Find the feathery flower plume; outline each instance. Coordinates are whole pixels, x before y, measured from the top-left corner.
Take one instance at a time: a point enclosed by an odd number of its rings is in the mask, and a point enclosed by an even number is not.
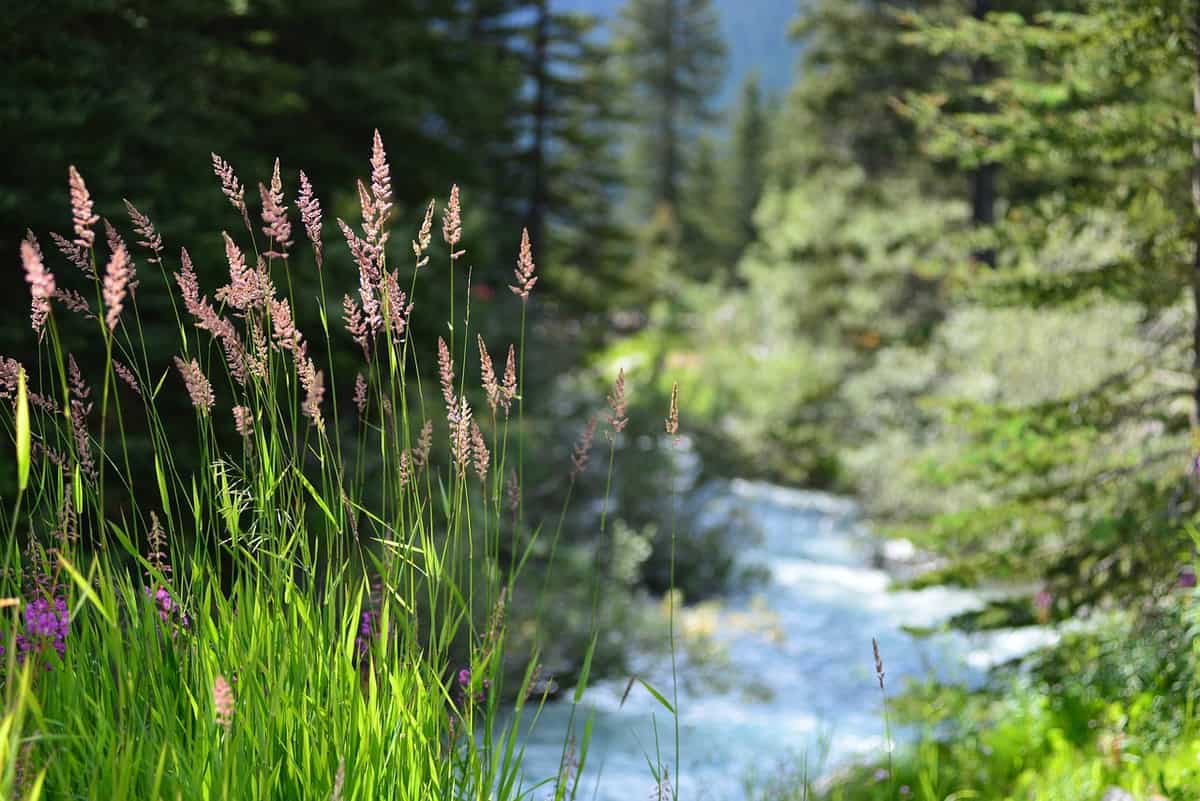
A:
[[[407,486],[412,478],[414,470],[413,460],[408,451],[402,451],[400,456],[399,475],[399,482],[401,490]]]
[[[130,368],[122,362],[114,358],[112,362],[114,371],[130,388],[136,394],[141,396],[142,394],[139,384]]]
[[[306,353],[306,348],[301,333],[296,327],[288,299],[271,299],[270,306],[270,316],[273,329],[273,342],[277,348],[291,352],[297,358],[302,358]]]
[[[676,801],[675,793],[671,782],[668,768],[664,765],[661,777],[651,792],[651,797],[652,801]]]
[[[360,416],[364,415],[366,411],[368,386],[366,380],[361,372],[356,375],[355,384],[355,388],[353,396],[353,400]]]
[[[505,484],[505,495],[509,511],[515,516],[519,509],[521,496],[518,475],[515,468],[510,468]]]
[[[665,427],[666,433],[677,438],[679,426],[678,406],[677,402],[678,398],[678,383],[674,382],[672,387],[668,417],[666,418]]]
[[[147,560],[153,569],[163,576],[169,576],[172,572],[172,568],[167,551],[166,535],[155,512],[150,511],[151,526],[147,536],[149,549]],[[147,578],[154,579],[152,575]]]
[[[6,399],[15,397],[20,372],[24,367],[14,358],[0,356],[0,399]]]
[[[73,494],[71,482],[69,479],[64,482],[63,499],[60,509],[57,527],[55,532],[55,536],[59,544],[60,550],[65,551],[69,545],[78,541],[79,537],[77,516],[72,499]]]
[[[31,304],[31,324],[34,331],[41,335],[50,311],[50,300],[55,294],[56,288],[54,276],[45,266],[42,251],[32,233],[30,231],[20,245],[21,258],[26,280],[30,288]]]
[[[443,212],[443,234],[445,242],[451,247],[451,260],[457,260],[465,251],[454,251],[461,238],[462,234],[460,199],[458,187],[456,183],[452,187],[447,207]]]
[[[214,710],[215,723],[223,727],[229,734],[232,725],[234,712],[234,696],[231,688],[224,676],[219,674],[214,679],[213,688]]]
[[[412,455],[414,467],[419,470],[425,467],[428,463],[429,458],[432,446],[432,421],[426,420],[423,425],[419,435],[417,443],[413,448]]]
[[[319,270],[323,263],[323,244],[321,235],[322,213],[320,203],[306,174],[301,170],[299,174],[300,188],[297,199],[297,203],[306,234],[312,245],[317,266]]]
[[[244,353],[250,373],[261,379],[265,379],[267,366],[269,358],[269,347],[265,325],[260,321],[254,321],[250,328],[250,333],[252,353]],[[227,351],[227,359],[232,358]],[[239,379],[241,383],[245,384],[243,379]]]
[[[30,401],[34,406],[51,415],[57,415],[61,413],[61,408],[57,402],[52,398],[46,397],[30,390],[28,396]],[[1,393],[0,397],[4,397]]]
[[[427,264],[429,260],[425,253],[431,242],[431,230],[433,214],[435,209],[435,201],[431,200],[428,205],[416,239],[411,242],[416,262],[415,268],[419,269]]]
[[[184,381],[193,406],[202,414],[206,414],[213,408],[215,401],[211,385],[194,358],[187,362],[176,356],[174,361]]]
[[[70,461],[61,452],[51,447],[47,446],[42,442],[36,440],[33,444],[33,453],[44,457],[65,474],[69,474],[71,469]]]
[[[298,364],[298,372],[299,382],[306,392],[306,396],[301,407],[301,411],[320,431],[324,431],[324,422],[321,413],[321,406],[325,392],[323,372],[316,369],[312,359],[304,359],[302,363]]]
[[[110,332],[114,330],[116,326],[123,309],[123,305],[133,273],[127,251],[122,243],[116,246],[111,256],[107,266],[103,283],[103,297],[106,309],[105,322]]]
[[[510,285],[510,289],[526,302],[531,290],[538,280],[534,275],[535,265],[533,260],[531,243],[527,229],[523,229],[517,265],[514,271],[516,278],[516,285]]]
[[[559,777],[557,782],[556,797],[565,797],[571,790],[563,788],[570,788],[574,786],[574,778],[579,766],[576,750],[575,735],[571,734],[568,739],[565,752],[561,760]]]
[[[150,566],[164,576],[170,576],[170,559],[167,553],[167,535],[162,529],[162,524],[158,522],[158,515],[150,511],[150,534],[146,535],[146,540],[150,545],[150,553],[146,555],[146,561],[150,561]]]
[[[223,232],[223,236],[230,277],[229,283],[216,291],[215,297],[220,301],[239,311],[256,308],[266,308],[276,293],[270,277],[265,261],[260,257],[255,268],[251,269],[247,264],[244,254],[227,232]]]
[[[349,250],[359,269],[360,287],[360,292],[373,289],[379,283],[381,276],[379,264],[381,253],[381,249],[370,242],[359,237],[343,219],[337,218],[337,224],[345,239]],[[362,197],[367,203],[371,202],[369,196],[364,191]]]
[[[398,341],[403,337],[407,327],[409,316],[413,308],[413,304],[407,302],[407,294],[400,289],[397,271],[385,272],[383,286],[386,303],[387,321],[394,339]]]
[[[70,389],[70,416],[72,432],[76,447],[76,457],[80,470],[91,479],[96,477],[95,465],[91,454],[86,419],[92,410],[93,404],[89,399],[90,391],[72,354],[68,354],[68,370]]]
[[[190,256],[185,248],[181,248],[181,269],[173,275],[179,288],[187,311],[198,319],[201,315],[197,313],[197,308],[202,302],[198,281]]]
[[[89,278],[96,279],[96,274],[86,249],[74,242],[52,231],[49,235],[57,248],[69,261]]]
[[[119,232],[106,217],[102,217],[101,219],[105,232],[106,243],[110,254],[114,253],[119,249],[129,250],[123,238]]]
[[[376,264],[383,265],[382,249],[388,237],[385,227],[386,215],[381,211],[379,203],[360,179],[356,184],[359,199],[362,218],[362,227],[365,235],[366,251]]]
[[[350,295],[346,294],[343,299],[343,318],[346,329],[351,335],[355,342],[359,344],[363,351],[365,359],[370,360],[370,332],[360,308]]]
[[[366,273],[360,273],[360,282],[359,295],[362,305],[363,321],[369,334],[372,338],[380,332],[383,326],[383,319],[381,311],[381,305],[374,289],[374,283],[368,283]]]
[[[488,625],[483,640],[485,648],[485,661],[490,655],[493,648],[498,641],[504,626],[507,610],[508,590],[507,586],[502,586],[488,618]],[[489,682],[485,678],[483,686],[488,687]]]
[[[200,294],[197,278],[189,255],[186,249],[181,249],[181,270],[173,275],[180,289],[187,311],[195,318],[197,327],[208,331],[220,341],[231,373],[240,384],[244,385],[247,380],[247,359],[245,350],[232,323],[218,314],[207,299]],[[230,288],[224,286],[218,293],[227,294]]]
[[[472,455],[472,412],[466,397],[462,396],[454,405],[448,413],[448,419],[450,431],[450,446],[452,459],[456,467],[460,478],[465,477]]]
[[[232,408],[232,413],[235,424],[235,429],[240,436],[244,437],[250,437],[253,433],[254,416],[252,410],[248,407],[241,405],[237,405]]]
[[[382,278],[379,265],[382,255],[382,249],[358,237],[340,217],[337,222],[359,269],[359,294],[362,304],[362,311],[365,336],[372,337],[379,333],[383,323],[379,300],[375,292]],[[364,198],[369,201],[369,196],[364,194]]]
[[[94,244],[94,233],[91,228],[99,219],[93,212],[93,201],[82,177],[72,164],[69,168],[69,189],[73,220],[76,237],[75,242],[81,249],[91,249]]]
[[[87,300],[77,291],[61,287],[55,289],[54,298],[70,311],[82,314],[89,318],[93,317],[90,311],[90,306]]]
[[[288,258],[287,250],[291,245],[291,224],[287,216],[287,207],[285,203],[280,172],[280,161],[276,157],[269,189],[260,182],[258,186],[262,203],[263,232],[273,244],[273,248],[265,253],[266,257]]]
[[[129,292],[135,292],[138,287],[139,283],[135,278],[135,272],[134,263],[124,239],[107,218],[102,218],[110,257],[120,251],[124,251],[125,259],[129,273],[127,284]]]
[[[571,458],[572,464],[570,475],[572,481],[585,470],[587,464],[598,421],[594,414],[588,421],[574,447]]]
[[[231,165],[215,153],[211,153],[213,169],[221,184],[222,191],[234,208],[241,213],[246,226],[249,230],[251,226],[244,197],[245,190],[236,175]]]
[[[453,414],[457,403],[453,387],[454,376],[452,359],[444,338],[438,337],[438,359],[440,384],[444,400],[449,414]]]
[[[503,399],[502,403],[507,414],[509,410],[511,401],[517,397],[517,380],[515,350],[514,346],[510,344],[507,355],[506,364],[501,388],[503,395]]]
[[[495,373],[493,363],[481,334],[477,334],[477,343],[479,352],[481,369],[481,381],[489,407],[494,414],[501,399],[502,390]]]
[[[142,238],[137,241],[139,245],[153,251],[154,257],[149,259],[149,263],[162,263],[163,241],[161,236],[156,230],[151,220],[134,206],[129,200],[125,199],[124,204],[133,224],[135,232]]]
[[[391,207],[392,192],[389,166],[387,160],[380,133],[376,128],[373,138],[372,154],[370,159],[371,169],[371,189],[375,202],[375,212],[381,218],[385,218]]]
[[[79,402],[84,417],[91,412],[93,405],[88,399],[90,395],[90,389],[84,380],[73,354],[68,354],[68,371],[71,397]]]
[[[608,396],[608,401],[611,411],[607,418],[612,430],[609,437],[614,437],[624,429],[628,422],[625,394],[625,381],[623,368],[621,368],[615,383],[613,393]]]
[[[875,670],[881,691],[885,689],[885,675],[883,662],[877,640],[873,636],[872,643],[875,667]]]
[[[471,449],[476,472],[481,482],[485,480],[490,463],[490,454],[483,434],[476,421],[471,421]]]

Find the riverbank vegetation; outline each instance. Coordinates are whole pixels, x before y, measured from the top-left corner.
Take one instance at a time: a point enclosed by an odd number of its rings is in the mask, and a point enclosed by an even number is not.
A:
[[[817,3],[799,17],[805,62],[776,122],[773,170],[755,214],[757,233],[717,297],[715,319],[732,321],[717,353],[750,353],[748,364],[724,356],[720,394],[758,398],[755,414],[721,420],[754,463],[804,469],[806,481],[854,491],[884,533],[907,538],[938,556],[938,565],[910,583],[1025,587],[950,624],[972,630],[1043,624],[1061,628],[1061,642],[999,671],[980,692],[933,684],[893,685],[892,719],[918,735],[918,744],[810,790],[829,798],[1193,798],[1197,768],[1195,753],[1196,376],[1195,372],[1197,209],[1193,195],[1198,7],[1188,2],[1085,2]],[[809,797],[783,787],[760,797]],[[773,452],[807,450],[806,463]]]

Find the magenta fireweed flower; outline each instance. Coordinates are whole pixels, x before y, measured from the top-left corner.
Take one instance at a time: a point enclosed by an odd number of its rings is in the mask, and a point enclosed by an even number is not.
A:
[[[1049,618],[1053,602],[1053,597],[1047,589],[1041,589],[1034,597],[1033,601],[1037,617],[1040,623],[1045,623]]]
[[[462,667],[457,674],[457,679],[459,686],[459,690],[464,701],[473,701],[476,703],[483,703],[486,698],[486,691],[491,687],[491,681],[485,678],[480,683],[480,690],[472,696],[471,692],[472,678],[472,670],[468,667]]]
[[[182,607],[173,597],[166,587],[160,585],[153,589],[147,585],[143,588],[148,599],[152,601],[162,623],[170,624],[172,637],[177,635],[180,629],[188,629],[190,625],[190,619]]]
[[[369,609],[363,611],[360,618],[360,623],[358,633],[355,640],[356,648],[356,652],[359,658],[365,658],[368,654],[372,645],[376,633],[375,618],[375,613]]]
[[[31,601],[27,602],[23,611],[23,629],[16,637],[18,661],[22,663],[31,655],[35,658],[42,658],[48,648],[53,648],[60,659],[65,658],[66,640],[69,635],[69,615],[65,599],[61,596],[49,597],[41,596]],[[52,669],[52,662],[46,660],[45,665],[46,670]],[[0,645],[0,655],[4,655],[4,648]]]

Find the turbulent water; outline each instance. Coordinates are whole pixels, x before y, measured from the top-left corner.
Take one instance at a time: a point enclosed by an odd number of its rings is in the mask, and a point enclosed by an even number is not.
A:
[[[750,596],[724,603],[713,622],[721,658],[680,663],[680,798],[736,801],[743,797],[743,781],[752,769],[769,770],[785,761],[808,760],[813,774],[859,755],[881,753],[884,746],[880,691],[874,675],[871,638],[878,638],[890,687],[900,687],[906,678],[930,676],[977,682],[988,666],[1022,652],[1050,636],[1044,631],[1026,630],[972,637],[950,632],[917,638],[905,633],[902,626],[932,627],[955,613],[980,606],[983,599],[976,593],[946,588],[888,593],[889,575],[872,565],[872,543],[856,522],[854,505],[841,498],[747,482],[732,482],[711,502],[713,515],[738,508],[762,535],[739,556],[745,565],[765,568],[769,579]],[[617,801],[651,798],[654,787],[646,757],[674,766],[671,716],[645,689],[636,686],[622,707],[623,680],[590,686],[576,715],[578,731],[587,715],[595,716],[592,739],[578,798]],[[525,774],[530,783],[556,775],[571,709],[569,699],[548,705],[526,739]],[[670,697],[670,665],[657,658],[643,666],[649,681]],[[681,626],[705,621],[691,611],[682,616]],[[551,785],[533,791],[534,799],[553,796]]]

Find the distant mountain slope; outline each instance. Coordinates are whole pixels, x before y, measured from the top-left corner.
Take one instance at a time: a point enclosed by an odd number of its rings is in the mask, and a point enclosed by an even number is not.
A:
[[[721,103],[733,97],[737,86],[751,71],[757,71],[764,88],[770,93],[780,93],[791,83],[794,61],[798,48],[788,37],[788,30],[799,9],[798,0],[713,0],[721,17],[722,28],[729,48],[729,72]],[[614,17],[624,0],[552,0],[558,9],[590,12],[607,19]]]

